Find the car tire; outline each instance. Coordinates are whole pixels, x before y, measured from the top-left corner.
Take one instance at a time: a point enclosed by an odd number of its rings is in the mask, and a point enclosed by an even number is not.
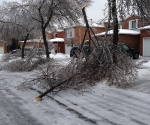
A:
[[[72,55],[74,54],[70,54],[70,57],[74,56]]]
[[[139,57],[139,53],[134,53],[134,54],[133,58],[136,59],[140,58]]]

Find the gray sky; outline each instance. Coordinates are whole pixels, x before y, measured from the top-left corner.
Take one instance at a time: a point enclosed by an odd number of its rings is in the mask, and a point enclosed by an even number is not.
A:
[[[88,19],[92,19],[93,21],[97,21],[104,18],[103,9],[105,9],[105,5],[107,2],[107,0],[93,0],[93,2],[91,6],[86,8],[87,15]],[[4,1],[12,1],[10,2],[15,1],[21,1],[19,0],[0,0],[0,4]]]
[[[93,2],[91,6],[86,9],[88,19],[92,19],[93,21],[97,21],[104,18],[104,13],[103,9],[105,9],[105,5],[107,2],[107,0],[93,0]]]

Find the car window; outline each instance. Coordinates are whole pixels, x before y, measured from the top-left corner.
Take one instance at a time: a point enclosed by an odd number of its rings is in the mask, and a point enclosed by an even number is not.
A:
[[[73,50],[77,50],[79,48],[77,47],[73,47]]]
[[[123,45],[123,47],[125,50],[129,50],[129,47],[125,45]]]

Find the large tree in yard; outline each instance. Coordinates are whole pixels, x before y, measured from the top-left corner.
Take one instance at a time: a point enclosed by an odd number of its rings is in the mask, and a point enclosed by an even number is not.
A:
[[[38,34],[39,30],[38,31],[39,27],[37,23],[36,25],[36,23],[31,17],[29,9],[28,10],[29,6],[27,4],[26,6],[24,2],[20,3],[14,2],[5,2],[1,8],[1,13],[0,17],[1,17],[0,21],[2,25],[1,26],[1,39],[8,41],[13,38],[15,37],[16,38],[19,40],[23,40],[24,42],[22,48],[22,58],[24,58],[24,50],[26,42],[29,38],[33,38],[34,37]]]
[[[26,4],[30,5],[30,10],[32,13],[32,18],[36,21],[38,22],[41,27],[41,31],[43,38],[44,43],[46,51],[46,57],[49,58],[49,55],[48,44],[46,40],[46,30],[48,27],[52,27],[57,26],[57,27],[61,26],[62,27],[68,25],[66,24],[71,24],[78,23],[78,19],[80,18],[82,14],[81,7],[86,3],[90,3],[91,0],[71,0],[73,1],[67,0],[26,0]]]

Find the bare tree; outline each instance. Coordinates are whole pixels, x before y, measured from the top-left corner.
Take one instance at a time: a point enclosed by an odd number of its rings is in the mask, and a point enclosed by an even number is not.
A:
[[[6,40],[10,39],[15,37],[16,38],[19,40],[23,40],[24,42],[22,48],[22,58],[24,58],[24,50],[26,42],[29,38],[31,38],[35,37],[36,34],[40,34],[37,32],[39,31],[38,28],[39,28],[35,21],[31,18],[30,12],[27,5],[24,5],[24,2],[20,3],[14,2],[5,2],[5,5],[4,3],[2,8],[1,6],[1,18],[0,22],[3,24],[1,32],[3,35],[1,36],[4,40],[7,34],[7,38]],[[4,26],[6,27],[3,27]]]
[[[54,25],[58,27],[63,26],[67,24],[71,24],[79,22],[78,21],[77,19],[81,17],[82,13],[81,14],[81,9],[82,5],[86,3],[90,3],[91,0],[77,0],[71,1],[65,0],[61,1],[63,0],[26,0],[28,5],[30,5],[30,10],[32,13],[32,18],[38,22],[41,27],[41,31],[43,38],[44,43],[46,51],[46,57],[49,58],[48,44],[46,40],[46,33],[45,33],[48,26],[53,27]]]

